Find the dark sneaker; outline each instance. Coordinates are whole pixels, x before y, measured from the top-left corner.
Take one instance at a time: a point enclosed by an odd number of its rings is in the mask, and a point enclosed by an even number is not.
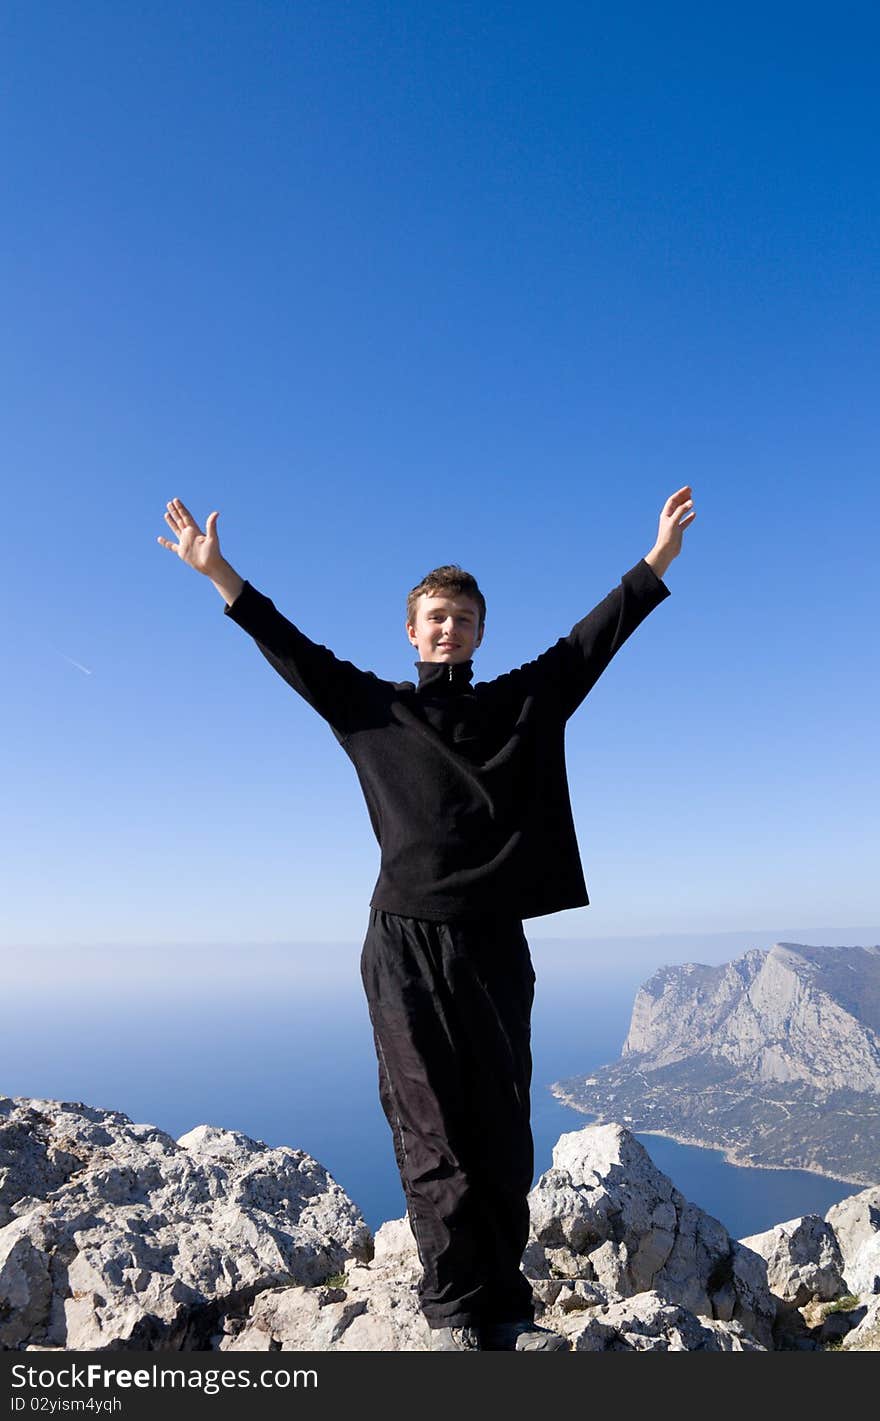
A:
[[[487,1324],[480,1330],[483,1350],[566,1351],[570,1350],[569,1342],[565,1337],[539,1326],[529,1318],[517,1321]]]
[[[477,1329],[468,1326],[430,1329],[430,1350],[439,1351],[455,1351],[464,1352],[482,1350],[481,1338]]]

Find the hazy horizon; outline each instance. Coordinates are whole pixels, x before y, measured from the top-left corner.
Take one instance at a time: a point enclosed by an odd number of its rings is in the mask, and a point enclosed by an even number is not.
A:
[[[78,985],[107,993],[133,985],[146,992],[165,989],[159,970],[171,971],[176,989],[193,985],[206,992],[224,984],[239,987],[271,969],[274,983],[314,990],[347,988],[360,994],[359,962],[362,940],[190,943],[116,943],[23,945],[5,964],[6,983],[21,994],[29,989]],[[528,919],[525,928],[539,984],[564,979],[573,984],[587,980],[635,986],[659,967],[693,961],[714,965],[734,960],[753,947],[764,950],[781,941],[817,946],[866,947],[880,945],[880,926],[822,930],[817,934],[794,928],[714,934],[662,934],[633,937],[541,938],[528,933]]]
[[[93,981],[71,972],[13,988],[14,1011],[0,1044],[0,1094],[81,1102],[157,1126],[175,1138],[203,1123],[240,1131],[254,1139],[305,1150],[332,1172],[374,1225],[405,1212],[390,1136],[379,1102],[370,1021],[353,954],[330,975],[318,980],[271,952],[252,954],[228,977],[181,973],[173,953],[144,954],[140,979],[121,980],[102,959]],[[561,1133],[591,1124],[590,1118],[567,1110],[549,1094],[549,1083],[593,1071],[619,1058],[639,981],[650,971],[630,962],[600,975],[536,956],[537,975],[532,1027],[532,1113],[536,1174],[550,1166],[552,1148]],[[806,1212],[821,1212],[856,1188],[804,1171],[750,1170],[725,1164],[718,1152],[676,1144],[659,1136],[642,1136],[649,1154],[685,1195],[743,1235]]]

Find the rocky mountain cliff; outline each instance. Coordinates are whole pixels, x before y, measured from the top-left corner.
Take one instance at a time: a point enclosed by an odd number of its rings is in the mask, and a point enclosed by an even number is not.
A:
[[[156,1127],[80,1103],[0,1098],[0,1350],[392,1351],[428,1349],[428,1331],[416,1297],[421,1265],[407,1218],[385,1223],[373,1238],[356,1206],[320,1164],[300,1150],[268,1147],[239,1133],[202,1124],[176,1141]],[[572,1351],[880,1349],[880,1187],[854,1194],[826,1214],[789,1221],[751,1239],[732,1240],[721,1223],[682,1196],[627,1128],[615,1123],[563,1134],[530,1197],[531,1231],[522,1266],[531,1281],[539,1320],[567,1337]]]
[[[0,1350],[426,1351],[429,1333],[418,1305],[419,1257],[407,1218],[384,1223],[373,1239],[355,1205],[319,1163],[301,1150],[270,1147],[233,1131],[202,1125],[178,1139],[117,1113],[72,1102],[0,1099]],[[572,1351],[769,1351],[839,1346],[871,1351],[880,1346],[880,1187],[846,1198],[822,1219],[809,1215],[742,1242],[731,1238],[723,1225],[683,1197],[626,1127],[607,1123],[563,1135],[528,1201],[533,1224],[522,1265],[535,1293],[537,1318],[568,1338]]]
[[[633,1130],[666,1134],[685,1143],[721,1147],[735,1163],[809,1169],[864,1185],[880,1180],[880,947],[819,947],[779,942],[768,951],[754,949],[735,961],[718,966],[690,964],[660,968],[638,991],[620,1061],[591,1074],[555,1083],[553,1093],[575,1107],[603,1119],[623,1120]]]

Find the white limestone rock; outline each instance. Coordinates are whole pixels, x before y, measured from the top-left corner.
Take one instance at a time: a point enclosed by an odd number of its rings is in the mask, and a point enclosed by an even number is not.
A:
[[[724,1321],[698,1316],[682,1306],[670,1303],[656,1292],[650,1290],[619,1301],[592,1309],[572,1323],[569,1319],[563,1324],[573,1351],[763,1351],[767,1350],[736,1321]]]
[[[877,1008],[880,961],[880,947],[822,947],[776,942],[769,951],[754,949],[732,962],[713,966],[692,963],[661,967],[640,988],[635,999],[629,1032],[623,1047],[622,1057],[643,1057],[640,1067],[648,1072],[704,1054],[742,1070],[741,1082],[804,1082],[824,1093],[836,1089],[875,1094],[880,1090],[880,1045]]]
[[[75,1137],[60,1126],[55,1114],[47,1114],[39,1108],[42,1102],[17,1100],[0,1095],[0,1227],[10,1222],[14,1205],[29,1199],[35,1203],[63,1184],[90,1159],[100,1158],[113,1143],[113,1137],[104,1127],[100,1117],[107,1113],[81,1107]]]
[[[818,1350],[826,1349],[830,1345],[837,1346],[864,1318],[867,1307],[856,1299],[850,1304],[842,1297],[832,1302],[812,1301],[796,1311],[802,1325],[799,1329],[791,1326],[793,1319],[790,1311],[781,1308],[777,1318],[776,1346],[783,1349],[792,1345],[798,1349],[812,1345]]]
[[[866,1301],[880,1293],[880,1234],[876,1234],[865,1243],[845,1266],[846,1289]]]
[[[223,1304],[248,1302],[258,1291],[283,1283],[318,1283],[339,1269],[348,1255],[368,1259],[372,1250],[372,1238],[357,1208],[322,1166],[302,1151],[283,1147],[272,1149],[237,1132],[202,1125],[177,1141],[154,1126],[134,1124],[127,1116],[74,1103],[0,1099],[1,1145],[7,1152],[0,1188],[7,1223],[0,1230],[0,1347],[59,1346],[69,1349],[199,1347]]]
[[[287,1288],[259,1294],[244,1321],[224,1318],[224,1330],[212,1341],[220,1351],[405,1351],[429,1349],[429,1332],[418,1307],[417,1294],[420,1264],[406,1217],[386,1224],[377,1232],[375,1255],[370,1265],[351,1266],[344,1283],[335,1289]],[[540,1281],[536,1287],[536,1314],[541,1324],[567,1337],[573,1350],[766,1350],[738,1323],[701,1318],[651,1292],[609,1303],[602,1288],[581,1281],[561,1283],[551,1305],[541,1306]]]
[[[0,1346],[33,1350],[127,1348],[392,1351],[428,1349],[430,1336],[416,1295],[422,1268],[407,1217],[388,1222],[371,1238],[356,1208],[321,1166],[300,1150],[270,1148],[235,1132],[202,1125],[176,1141],[153,1126],[133,1124],[126,1116],[77,1104],[0,1099],[0,1202],[6,1222],[0,1229]],[[802,1234],[806,1261],[787,1242],[780,1255],[790,1269],[776,1312],[804,1324],[800,1338],[772,1333],[775,1300],[767,1286],[767,1261],[678,1193],[625,1127],[588,1126],[560,1138],[551,1168],[529,1196],[533,1228],[522,1266],[534,1289],[538,1321],[568,1337],[575,1350],[761,1350],[774,1345],[819,1346],[851,1328],[845,1348],[880,1349],[880,1322],[874,1300],[845,1314],[817,1300],[800,1315],[792,1302],[802,1285],[826,1294],[836,1265],[841,1289],[863,1270],[873,1285],[879,1187],[843,1201]],[[833,1220],[837,1220],[847,1275],[834,1263]]]
[[[880,1294],[871,1298],[865,1309],[864,1314],[855,1326],[842,1341],[840,1350],[851,1351],[880,1351]]]
[[[725,1322],[736,1320],[764,1346],[770,1344],[775,1305],[767,1285],[765,1262],[731,1237],[720,1222],[683,1198],[627,1128],[614,1123],[590,1126],[561,1136],[553,1152],[553,1167],[543,1174],[530,1195],[533,1240],[525,1259],[525,1272],[535,1268],[538,1277],[577,1277],[600,1285],[619,1298],[652,1291],[700,1316]]]
[[[275,1350],[290,1351],[429,1351],[429,1330],[416,1295],[422,1268],[407,1217],[383,1224],[375,1235],[373,1259],[367,1263],[348,1260],[343,1283],[333,1288],[283,1288],[259,1294],[245,1317],[224,1316],[212,1346],[221,1351]]]
[[[622,1120],[638,1131],[655,1131],[683,1141],[718,1147],[735,1163],[814,1170],[853,1182],[853,1189],[879,1183],[880,1173],[880,947],[828,947],[777,942],[768,952],[753,950],[731,963],[713,966],[691,963],[659,968],[639,989],[620,1059],[585,1076],[573,1076],[552,1086],[555,1094],[601,1121]]]
[[[53,1282],[51,1268],[51,1249],[54,1242],[54,1233],[39,1222],[36,1229],[21,1221],[14,1221],[0,1230],[0,1349],[16,1347],[42,1332],[44,1321],[50,1313],[53,1301]]]
[[[838,1202],[827,1211],[825,1219],[834,1231],[841,1251],[846,1288],[860,1297],[868,1297],[880,1292],[880,1184],[863,1190]]]
[[[807,1215],[777,1225],[767,1231],[741,1239],[739,1243],[766,1259],[768,1284],[772,1293],[784,1302],[798,1308],[814,1301],[830,1301],[844,1292],[842,1255],[833,1228],[817,1215]]]
[[[564,1314],[587,1311],[620,1300],[607,1289],[598,1284],[578,1279],[568,1283],[564,1282],[554,1285],[558,1290],[552,1298],[548,1298],[544,1304],[545,1311],[552,1307],[554,1312]],[[533,1286],[537,1297],[541,1296],[538,1290],[543,1286],[536,1282]]]

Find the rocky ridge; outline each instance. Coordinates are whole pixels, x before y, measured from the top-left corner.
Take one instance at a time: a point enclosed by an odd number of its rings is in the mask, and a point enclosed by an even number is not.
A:
[[[866,1186],[880,1180],[880,947],[819,947],[778,942],[768,951],[752,950],[736,961],[718,966],[691,963],[658,969],[638,991],[620,1060],[585,1077],[573,1077],[552,1086],[555,1096],[601,1121],[622,1120],[635,1131],[663,1133],[684,1143],[720,1148],[736,1164],[807,1169]]]
[[[201,1125],[176,1141],[153,1125],[137,1125],[122,1114],[75,1103],[0,1097],[0,1347],[6,1350],[425,1350],[429,1335],[416,1298],[420,1264],[407,1219],[388,1221],[372,1237],[355,1205],[321,1165],[301,1150],[268,1147],[239,1133]],[[615,1122],[564,1134],[530,1196],[531,1232],[522,1267],[532,1282],[540,1321],[567,1335],[572,1350],[752,1350],[880,1347],[880,1185],[839,1202],[825,1217],[788,1221],[756,1237],[735,1241],[720,1223],[681,1195],[627,1128]]]

